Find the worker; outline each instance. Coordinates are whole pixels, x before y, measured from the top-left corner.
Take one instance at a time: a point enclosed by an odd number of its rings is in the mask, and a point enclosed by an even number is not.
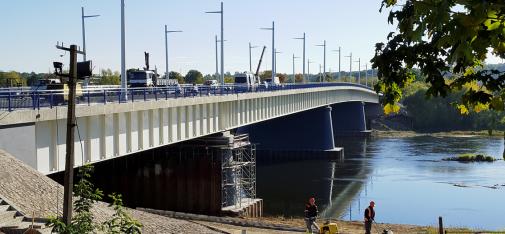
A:
[[[371,200],[369,205],[365,210],[364,215],[364,219],[365,233],[367,234],[371,234],[372,224],[375,220],[374,221],[375,216],[374,205],[375,207],[375,202]]]
[[[309,202],[310,203],[306,204],[305,211],[305,219],[308,233],[312,233],[312,227],[313,225],[316,229],[317,234],[319,232],[319,228],[317,224],[315,223],[317,215],[318,215],[318,209],[316,204],[315,203],[315,198],[311,197],[310,199],[309,197]]]

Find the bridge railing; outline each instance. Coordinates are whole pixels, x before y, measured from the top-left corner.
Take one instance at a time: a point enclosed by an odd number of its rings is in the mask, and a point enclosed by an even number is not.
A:
[[[97,87],[81,89],[77,89],[76,100],[76,105],[91,105],[113,103],[140,102],[144,101],[163,100],[183,98],[191,98],[199,96],[215,96],[257,92],[272,92],[286,90],[341,86],[351,86],[371,89],[363,85],[352,83],[335,83],[315,83],[293,84],[285,84],[272,86],[262,85],[252,87],[243,85],[237,85],[233,84],[227,85],[210,86],[202,85],[195,86],[191,85],[170,86],[162,87],[151,87],[129,88],[125,89],[117,88],[105,88]],[[0,110],[13,111],[19,109],[32,109],[49,108],[66,105],[68,98],[68,90],[57,90],[25,89],[14,88],[10,89],[0,89]]]

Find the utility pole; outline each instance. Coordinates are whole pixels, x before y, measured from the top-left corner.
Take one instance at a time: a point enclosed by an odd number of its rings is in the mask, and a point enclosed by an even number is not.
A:
[[[58,44],[57,43],[56,48],[62,50],[69,51],[70,55],[70,61],[69,74],[67,75],[59,74],[62,76],[68,76],[68,87],[69,91],[68,98],[67,121],[66,138],[65,172],[64,175],[64,190],[63,213],[63,220],[66,225],[70,225],[72,219],[72,215],[73,207],[72,209],[73,188],[74,166],[74,134],[76,125],[75,108],[75,98],[77,74],[77,54],[84,54],[84,52],[78,50],[76,45],[72,45],[68,48]]]
[[[272,27],[270,28],[259,28],[262,30],[271,30],[272,32],[272,73],[272,80],[274,80],[276,75],[276,67],[275,69],[276,63],[276,57],[275,40],[275,23],[276,22],[272,21]]]
[[[345,57],[349,57],[350,59],[350,67],[349,74],[350,80],[348,81],[352,82],[352,54],[351,52],[349,56],[345,56]]]
[[[277,49],[275,49],[274,52],[274,57],[273,61],[274,61],[273,65],[273,69],[271,69],[276,71],[276,67],[277,63],[276,62],[277,54],[281,54],[282,53],[281,51],[277,51]]]
[[[319,78],[320,82],[322,82],[321,69],[321,64],[319,64]]]
[[[85,18],[91,18],[101,16],[99,15],[90,15],[86,16],[84,13],[84,7],[81,7],[82,16],[81,14],[82,22],[82,27],[83,45],[83,53],[84,51],[83,57],[83,61],[86,61],[86,53],[85,32]]]
[[[325,76],[326,70],[326,39],[325,41],[324,39],[323,44],[316,45],[316,46],[323,47],[323,72]]]
[[[221,85],[224,85],[224,16],[223,18],[224,12],[223,3],[222,1],[220,7],[221,5],[220,11],[216,11],[204,12],[207,13],[213,13],[220,14],[221,18],[221,78],[220,76],[221,80],[220,81]]]
[[[293,83],[296,83],[295,72],[295,59],[299,58],[300,57],[295,57],[294,53],[293,55],[293,62],[292,60],[293,64]]]
[[[166,79],[169,79],[169,75],[168,60],[168,40],[167,38],[169,33],[174,33],[183,32],[180,30],[173,30],[171,31],[167,30],[167,26],[166,24],[164,29],[165,43],[165,54],[166,59],[165,63],[166,71],[166,76],[165,74]],[[168,82],[167,85],[168,87]]]
[[[356,83],[360,84],[360,80],[361,70],[360,62],[360,58],[359,57],[357,61],[353,61],[358,63],[358,82]]]
[[[249,64],[251,74],[252,72],[252,54],[251,50],[254,48],[256,48],[259,46],[253,46],[252,47],[251,42],[249,42]]]
[[[127,83],[125,59],[125,19],[124,4],[124,0],[121,0],[121,85],[122,93],[121,98],[124,102],[128,100],[127,87]]]
[[[302,58],[303,62],[302,60],[303,68],[303,83],[305,83],[306,77],[305,78],[306,74],[305,71],[306,51],[305,47],[306,43],[306,35],[304,31],[303,36],[304,37],[294,38],[292,39],[303,40],[303,54]]]

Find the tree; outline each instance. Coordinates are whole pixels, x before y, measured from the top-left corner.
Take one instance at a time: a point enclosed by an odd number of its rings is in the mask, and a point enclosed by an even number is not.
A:
[[[191,70],[190,69],[184,78],[185,83],[191,84],[194,83],[203,83],[203,77],[202,73],[196,70]]]
[[[120,76],[119,72],[115,71],[113,73],[111,69],[102,69],[100,72],[101,77],[98,82],[99,85],[119,85],[121,81],[120,80]]]
[[[272,71],[271,70],[268,70],[264,71],[259,74],[261,81],[263,81],[268,78],[271,78],[272,74]]]
[[[302,83],[303,81],[303,74],[297,74],[296,73],[295,78],[296,83]]]
[[[447,96],[450,92],[461,90],[467,84],[477,84],[465,90],[461,98],[454,103],[462,113],[468,114],[472,109],[477,112],[488,108],[498,110],[504,110],[505,93],[503,89],[505,85],[505,72],[493,69],[483,69],[484,62],[487,57],[488,50],[500,58],[505,59],[505,3],[501,0],[490,0],[486,1],[476,0],[404,0],[401,5],[395,0],[383,0],[380,12],[385,7],[390,9],[388,23],[398,23],[398,33],[389,32],[387,44],[377,42],[375,55],[372,61],[373,67],[378,69],[379,83],[375,85],[375,91],[383,93],[382,99],[387,113],[396,111],[400,108],[395,104],[402,98],[402,89],[417,78],[412,68],[419,69],[429,87],[426,93],[427,97]]]
[[[184,82],[184,77],[179,73],[174,71],[170,71],[172,72],[169,72],[169,79],[174,79],[178,80],[178,83],[183,84]]]
[[[0,72],[0,86],[3,87],[9,87],[22,86],[26,84],[26,82],[21,76],[18,72],[12,71],[8,72]]]

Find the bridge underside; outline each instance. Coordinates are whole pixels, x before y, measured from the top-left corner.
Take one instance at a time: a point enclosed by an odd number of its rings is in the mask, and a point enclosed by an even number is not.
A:
[[[291,122],[293,129],[302,129],[298,131],[283,128],[291,132],[298,132],[287,136],[286,147],[288,142],[296,142],[305,147],[317,149],[331,149],[330,131],[325,126],[332,124],[337,130],[340,122],[334,120],[341,112],[336,110],[341,103],[378,103],[378,98],[376,93],[366,88],[339,86],[333,87],[316,88],[219,96],[206,96],[180,99],[127,103],[109,103],[105,105],[79,106],[76,111],[78,128],[75,134],[75,166],[102,161],[209,135],[263,122]],[[65,147],[66,107],[55,107],[51,109],[31,110],[20,110],[12,112],[0,119],[0,123],[3,127],[0,131],[0,135],[5,136],[1,143],[5,150],[11,152],[16,151],[15,155],[29,165],[46,174],[63,171],[65,163]],[[302,139],[309,136],[319,137],[323,142],[317,145]],[[23,143],[23,150],[19,150],[17,145],[8,143],[10,139]],[[305,116],[313,121],[305,121],[296,115]],[[307,134],[307,136],[301,136],[297,133]],[[328,106],[333,108],[330,114]],[[315,129],[322,132],[316,133]]]

